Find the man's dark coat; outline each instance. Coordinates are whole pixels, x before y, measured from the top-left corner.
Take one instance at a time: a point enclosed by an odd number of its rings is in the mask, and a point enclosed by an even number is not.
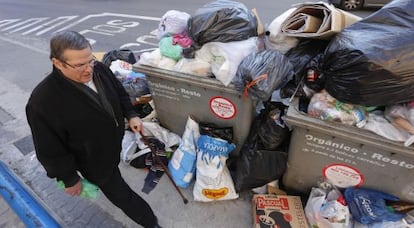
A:
[[[107,112],[99,102],[95,101],[71,81],[64,77],[60,71],[56,68],[34,89],[26,107],[26,115],[31,128],[37,157],[46,170],[49,177],[64,181],[67,187],[74,185],[79,178],[76,171],[80,171],[85,178],[97,184],[103,184],[118,165],[120,160],[121,143],[125,128],[124,119],[135,115],[128,95],[122,86],[109,69],[100,62],[94,68],[94,77],[99,77],[107,98],[112,107],[113,114]]]

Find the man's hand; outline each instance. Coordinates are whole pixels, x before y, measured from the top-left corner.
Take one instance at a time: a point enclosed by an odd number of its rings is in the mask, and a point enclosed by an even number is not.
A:
[[[65,192],[70,195],[73,196],[77,195],[76,196],[80,195],[82,188],[82,182],[80,178],[79,181],[73,186],[65,188]]]
[[[138,117],[134,117],[130,119],[129,120],[129,125],[132,130],[133,132],[134,130],[134,132],[139,134],[141,132],[142,134],[143,129],[143,125],[142,120]]]

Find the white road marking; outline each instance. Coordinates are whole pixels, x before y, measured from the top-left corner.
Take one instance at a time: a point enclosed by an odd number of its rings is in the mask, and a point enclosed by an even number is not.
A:
[[[2,31],[7,31],[14,28],[19,27],[16,29],[11,31],[11,33],[18,31],[19,31],[26,28],[36,24],[49,18],[47,17],[43,17],[45,18],[31,18],[13,25],[2,29]]]
[[[1,20],[0,23],[0,27],[3,27],[7,25],[12,24],[16,22],[22,20],[20,19],[10,19],[6,20]]]
[[[35,47],[30,45],[19,42],[2,36],[0,36],[0,40],[4,40],[3,41],[11,43],[22,47],[27,48],[29,49],[40,53],[49,55],[49,52]]]
[[[48,27],[42,30],[37,32],[36,35],[37,36],[41,35],[65,23],[74,19],[79,16],[63,16],[54,19],[50,21],[40,25],[23,33],[22,34],[22,35],[26,35],[32,32],[48,26]],[[54,22],[58,22],[58,23],[57,23]],[[57,21],[61,21],[59,22]],[[53,26],[50,26],[51,25]]]
[[[135,18],[136,19],[148,20],[159,21],[160,19],[161,18],[155,17],[142,16],[136,15],[120,14],[104,12],[104,13],[92,15],[89,15],[81,19],[74,23],[68,25],[56,31],[57,32],[65,30],[83,22],[91,18],[100,17],[110,16],[119,17]]]
[[[25,19],[16,19],[0,20],[0,31],[6,31],[9,33],[13,33],[20,32],[21,35],[28,35],[32,34],[38,36],[49,32],[54,33],[69,29],[90,19],[105,19],[105,17],[111,17],[116,18],[97,25],[93,26],[88,29],[84,29],[78,32],[82,34],[90,41],[91,45],[93,45],[98,41],[89,36],[88,38],[89,33],[102,36],[107,36],[112,37],[124,32],[129,28],[138,27],[141,23],[135,19],[146,20],[158,22],[161,18],[136,15],[123,14],[104,12],[102,13],[88,15],[79,19],[79,15],[63,16],[55,18],[44,17]],[[135,43],[126,43],[121,45],[122,47],[135,49],[143,44],[153,46],[154,48],[148,48],[141,50],[133,50],[136,52],[143,52],[152,50],[157,47],[158,45],[158,41],[156,37],[157,29],[155,29],[148,35],[143,35],[136,38]],[[41,53],[47,53],[33,46],[29,45],[0,36],[1,40],[21,46]],[[57,28],[60,26],[64,26],[65,27]],[[127,18],[132,20],[126,20]]]

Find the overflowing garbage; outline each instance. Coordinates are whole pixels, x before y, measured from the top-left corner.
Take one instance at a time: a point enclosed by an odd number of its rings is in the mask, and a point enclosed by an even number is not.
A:
[[[147,135],[156,139],[166,170],[161,169],[145,144],[140,143],[140,137],[129,133],[125,134],[121,157],[125,164],[151,170],[143,192],[150,193],[164,172],[168,172],[176,186],[183,188],[193,187],[193,200],[203,202],[238,199],[240,192],[251,191],[256,193],[252,199],[253,227],[414,227],[414,181],[414,71],[414,1],[394,0],[366,18],[360,18],[337,8],[326,2],[299,3],[275,18],[267,27],[263,26],[257,12],[236,1],[218,0],[203,5],[194,13],[171,9],[162,16],[157,30],[158,48],[137,56],[136,62],[126,50],[108,53],[107,63],[131,96],[131,101],[136,105],[151,103],[149,112],[141,112]],[[276,191],[256,191],[277,181]]]

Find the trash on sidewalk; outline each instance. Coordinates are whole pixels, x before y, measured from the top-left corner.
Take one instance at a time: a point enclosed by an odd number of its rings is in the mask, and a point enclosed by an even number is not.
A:
[[[252,200],[255,226],[269,227],[282,222],[293,227],[308,227],[300,198],[291,195],[310,196],[308,210],[311,225],[331,227],[352,227],[354,222],[351,216],[355,209],[347,205],[342,196],[344,190],[350,188],[370,188],[394,195],[404,201],[414,202],[412,175],[414,167],[414,152],[411,144],[414,138],[414,126],[411,109],[412,94],[407,94],[413,84],[413,56],[409,53],[414,30],[401,28],[413,27],[414,2],[396,0],[366,18],[362,19],[323,2],[297,4],[275,19],[265,33],[260,33],[258,13],[249,11],[245,5],[236,1],[218,0],[202,6],[193,14],[170,9],[162,18],[158,30],[159,47],[150,52],[142,53],[131,71],[145,75],[160,125],[183,137],[168,165],[177,186],[187,188],[195,181],[193,192],[195,201],[210,202],[230,193],[229,199],[237,199],[240,192],[251,190],[265,190],[267,182],[278,182],[280,186],[266,187],[270,192],[286,192],[287,196],[277,195],[255,195]],[[220,128],[232,128],[222,137],[203,135],[201,123],[211,123]],[[336,190],[315,187],[322,181],[328,181]],[[374,42],[378,39],[401,40],[402,48],[395,42]],[[271,102],[285,105],[278,109],[269,109]],[[220,138],[228,144],[208,142]],[[225,181],[216,176],[224,175]],[[280,208],[289,204],[294,206]]]

